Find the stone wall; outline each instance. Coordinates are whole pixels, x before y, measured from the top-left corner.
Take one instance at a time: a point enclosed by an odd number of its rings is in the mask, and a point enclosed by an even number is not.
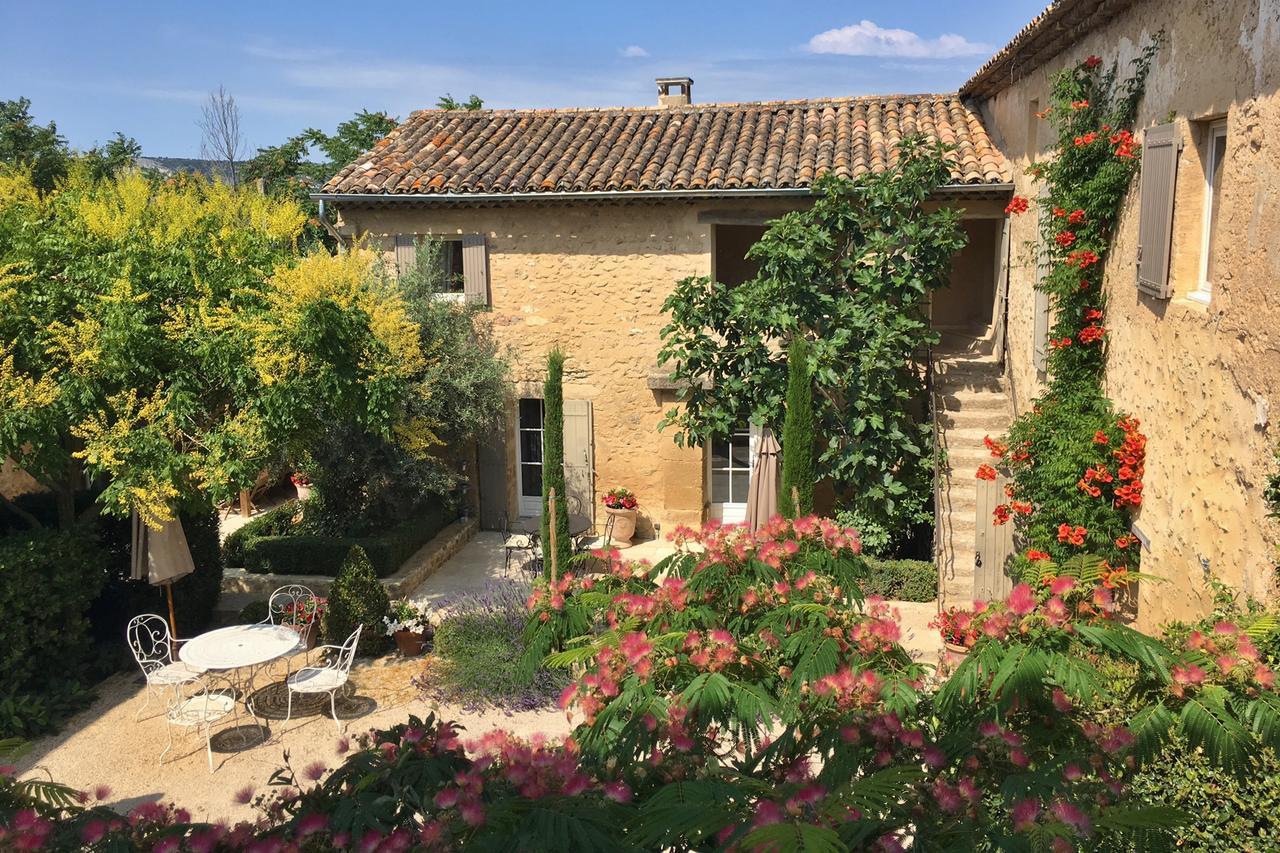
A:
[[[1145,627],[1206,610],[1205,570],[1258,596],[1272,592],[1278,533],[1259,494],[1273,467],[1277,438],[1270,408],[1280,397],[1280,147],[1280,3],[1275,0],[1152,0],[1140,3],[981,105],[985,122],[1014,168],[1019,193],[1035,199],[1038,189],[1022,174],[1032,153],[1051,143],[1052,129],[1032,115],[1047,106],[1050,79],[1059,70],[1095,53],[1107,62],[1120,59],[1122,77],[1130,60],[1161,29],[1167,38],[1152,67],[1137,126],[1160,124],[1175,116],[1184,144],[1177,175],[1172,262],[1173,299],[1158,300],[1139,295],[1135,282],[1138,182],[1131,189],[1107,268],[1109,348],[1107,390],[1121,408],[1140,418],[1149,437],[1144,503],[1135,525],[1151,541],[1142,568],[1167,580],[1143,588],[1138,618]],[[1024,410],[1042,386],[1032,361],[1035,216],[1013,217],[1009,317],[1010,376],[1017,406]],[[1208,306],[1187,297],[1198,286],[1202,246],[1204,120],[1225,116],[1229,127],[1215,260],[1221,273]]]

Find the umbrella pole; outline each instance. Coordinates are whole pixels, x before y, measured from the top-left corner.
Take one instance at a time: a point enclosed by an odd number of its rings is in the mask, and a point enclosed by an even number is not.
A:
[[[169,619],[171,634],[171,642],[176,649],[177,642],[176,635],[177,633],[172,588],[172,582],[164,584],[167,599]]]

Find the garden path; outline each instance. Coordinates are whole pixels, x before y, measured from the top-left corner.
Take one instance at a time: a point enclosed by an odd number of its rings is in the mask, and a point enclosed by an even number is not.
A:
[[[444,602],[456,595],[480,592],[489,584],[507,577],[529,577],[520,571],[514,557],[510,573],[504,572],[503,534],[485,531],[478,534],[452,558],[415,590],[411,597],[414,601],[429,605]],[[890,602],[899,613],[902,630],[902,644],[916,660],[932,664],[938,663],[943,647],[937,631],[927,625],[936,616],[936,602]],[[655,563],[674,552],[674,546],[664,538],[639,542],[621,553],[627,560],[647,560]]]

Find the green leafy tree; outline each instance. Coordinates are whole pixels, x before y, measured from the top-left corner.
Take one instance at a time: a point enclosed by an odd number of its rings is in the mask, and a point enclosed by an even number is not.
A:
[[[815,447],[813,394],[809,371],[808,342],[802,335],[792,339],[788,352],[788,383],[782,445],[783,449],[780,508],[783,517],[794,518],[812,513],[815,478],[814,461]]]
[[[418,245],[415,265],[399,275],[395,283],[403,295],[408,316],[416,325],[423,358],[420,368],[409,379],[413,391],[405,401],[404,418],[432,426],[429,447],[409,448],[394,435],[386,436],[357,422],[336,423],[308,447],[317,500],[307,510],[307,525],[327,533],[360,535],[410,516],[424,500],[436,500],[451,493],[461,480],[459,452],[502,421],[508,382],[508,363],[493,337],[487,314],[482,307],[438,298],[446,286],[442,242],[429,240]]]
[[[383,619],[389,614],[390,604],[386,589],[378,579],[373,567],[364,549],[356,545],[349,552],[335,579],[328,598],[328,610],[324,618],[324,630],[327,643],[341,645],[359,626],[363,626],[358,648],[361,654],[373,654],[386,647]]]
[[[436,105],[437,109],[446,110],[468,110],[473,111],[483,109],[483,100],[478,96],[473,94],[465,101],[459,101],[453,97],[451,93],[447,93],[438,99]]]
[[[297,205],[197,179],[158,184],[135,172],[98,182],[80,165],[57,190],[41,195],[25,172],[0,172],[0,449],[57,496],[59,527],[76,523],[75,492],[86,474],[102,491],[90,510],[125,515],[136,509],[149,523],[172,517],[174,504],[229,499],[274,461],[302,458],[311,442],[335,424],[354,422],[416,448],[431,427],[405,414],[405,401],[424,362],[415,325],[396,290],[371,274],[376,258],[366,251],[298,258],[296,244],[304,217]],[[35,528],[39,521],[9,501],[0,502]]]
[[[262,179],[269,194],[294,200],[308,214],[308,223],[304,233],[308,242],[315,244],[332,244],[332,240],[320,224],[318,204],[309,197],[341,169],[371,149],[397,125],[397,120],[385,113],[362,110],[352,118],[340,123],[332,135],[315,128],[309,128],[277,145],[259,148],[254,156],[241,168],[241,175],[248,183]],[[311,159],[316,152],[325,155],[323,160]]]
[[[37,189],[46,192],[52,190],[56,181],[65,176],[70,159],[70,155],[65,139],[58,133],[55,122],[39,125],[30,113],[30,101],[26,97],[15,100],[0,101],[0,162],[29,169],[31,181]]]
[[[96,178],[101,179],[113,176],[122,170],[134,167],[135,161],[142,153],[141,145],[134,139],[118,132],[105,145],[92,148],[83,156],[87,160],[91,174]]]
[[[815,426],[823,436],[815,474],[835,481],[844,504],[864,518],[898,531],[909,525],[924,511],[931,486],[932,454],[921,373],[914,359],[934,337],[924,309],[929,293],[947,282],[953,254],[965,244],[956,209],[927,210],[923,203],[950,175],[945,149],[916,137],[902,141],[898,162],[883,174],[869,174],[852,181],[829,175],[815,183],[815,204],[776,219],[747,255],[761,264],[758,277],[734,288],[705,278],[685,278],[663,305],[671,320],[663,330],[660,359],[682,383],[682,406],[667,413],[662,425],[677,428],[676,443],[695,446],[745,420],[775,424],[782,419],[787,377],[786,356],[770,343],[808,336],[816,406]]]
[[[572,553],[572,543],[569,533],[567,503],[565,491],[564,463],[563,369],[566,356],[558,347],[547,355],[547,377],[544,384],[544,400],[542,466],[542,511],[541,534],[546,572],[550,570],[553,558],[550,516],[550,495],[554,490],[556,511],[555,540],[554,555],[559,572],[567,571]]]

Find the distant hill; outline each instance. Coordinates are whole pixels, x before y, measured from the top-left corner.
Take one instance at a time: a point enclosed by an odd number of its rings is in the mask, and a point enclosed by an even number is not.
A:
[[[230,173],[227,164],[198,158],[156,157],[143,156],[133,159],[138,168],[156,171],[166,175],[181,173],[200,174],[207,178],[230,181]],[[247,163],[243,161],[236,164],[239,169]]]

